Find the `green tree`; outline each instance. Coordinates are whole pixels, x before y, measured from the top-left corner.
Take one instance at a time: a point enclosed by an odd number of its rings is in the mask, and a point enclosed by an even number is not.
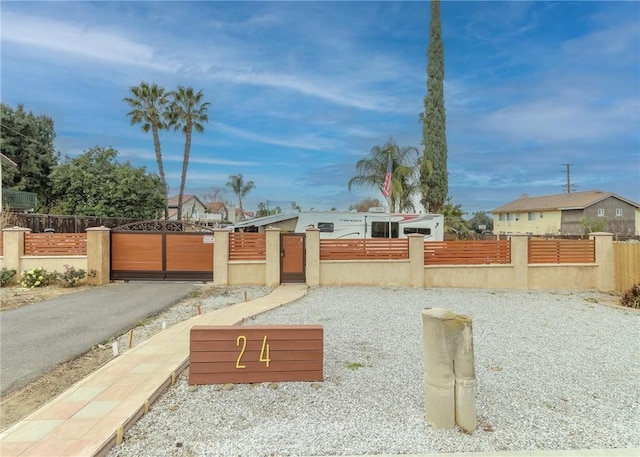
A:
[[[491,231],[493,230],[493,219],[490,214],[484,211],[478,211],[473,213],[472,217],[466,223],[468,228],[476,232],[480,233],[486,230]]]
[[[240,214],[240,220],[244,220],[243,199],[249,192],[255,188],[255,185],[253,181],[249,181],[245,183],[242,174],[238,174],[236,175],[230,175],[228,181],[226,185],[238,198],[238,206]]]
[[[600,232],[604,232],[607,228],[607,217],[587,218],[585,217],[580,220],[580,224],[584,235],[588,235],[589,233]]]
[[[440,5],[439,0],[431,0],[431,9],[430,36],[427,55],[428,60],[427,71],[427,94],[424,101],[426,111],[420,115],[423,126],[423,136],[424,154],[420,169],[420,188],[422,196],[421,201],[425,209],[429,212],[441,212],[448,194],[447,150],[446,129],[446,118],[444,96],[444,47],[441,34]]]
[[[153,218],[164,209],[166,201],[161,181],[157,175],[147,173],[144,167],[136,168],[129,163],[117,163],[117,151],[112,148],[95,147],[74,158],[66,158],[65,162],[57,166],[51,174],[52,184],[52,195],[56,203],[56,210],[63,214],[86,216],[140,218]]]
[[[460,238],[464,237],[469,234],[469,229],[463,218],[464,214],[460,204],[454,205],[451,200],[451,198],[447,198],[441,209],[441,213],[443,214],[445,222],[445,233],[454,233]]]
[[[210,103],[204,101],[204,95],[202,90],[196,92],[190,87],[179,86],[177,90],[170,93],[170,99],[169,108],[166,114],[169,126],[176,130],[180,130],[185,136],[185,143],[180,186],[179,190],[177,216],[180,221],[182,217],[182,207],[188,167],[191,146],[192,134],[194,130],[199,133],[204,132],[204,123],[208,122],[208,115],[207,113]]]
[[[143,81],[139,86],[131,86],[130,89],[131,96],[124,98],[124,101],[129,104],[131,110],[127,115],[131,120],[131,124],[141,124],[141,128],[145,133],[152,132],[153,142],[158,168],[159,176],[162,184],[165,197],[164,214],[166,219],[168,216],[168,210],[166,200],[168,195],[168,191],[159,136],[159,130],[167,128],[163,120],[167,111],[168,97],[163,88],[155,83],[150,84]]]
[[[26,112],[23,105],[19,104],[15,110],[5,104],[0,104],[0,149],[4,155],[16,163],[18,167],[3,167],[2,186],[8,188],[28,192],[32,192],[38,195],[38,210],[48,211],[51,201],[51,181],[49,175],[59,161],[59,153],[55,151],[53,142],[55,137],[53,118],[43,115],[36,115],[31,112]]]
[[[348,183],[348,189],[351,190],[353,186],[372,187],[382,191],[388,166],[389,157],[391,157],[392,167],[390,206],[391,211],[396,212],[416,211],[412,200],[418,189],[416,171],[419,153],[415,147],[400,147],[392,140],[381,146],[375,146],[371,149],[369,158],[359,160],[356,164],[357,175],[351,178]]]

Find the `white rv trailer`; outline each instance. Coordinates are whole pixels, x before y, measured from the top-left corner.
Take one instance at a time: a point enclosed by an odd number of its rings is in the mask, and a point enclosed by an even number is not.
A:
[[[425,241],[442,241],[444,232],[444,217],[440,214],[412,214],[372,212],[363,213],[330,211],[331,212],[302,212],[286,214],[282,214],[244,221],[235,225],[233,230],[240,231],[262,232],[266,227],[276,227],[297,233],[304,233],[307,228],[318,228],[322,239],[375,238],[404,238],[413,233],[423,234]]]

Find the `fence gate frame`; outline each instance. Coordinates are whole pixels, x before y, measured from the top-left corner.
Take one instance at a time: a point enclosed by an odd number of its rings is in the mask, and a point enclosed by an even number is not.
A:
[[[306,234],[302,233],[280,233],[280,283],[302,283],[306,282]],[[299,239],[299,245],[291,245],[284,240],[292,240],[295,238]]]
[[[134,222],[111,229],[111,269],[110,276],[111,280],[182,280],[213,281],[214,229],[182,221],[153,220]],[[208,245],[210,249],[202,249]]]

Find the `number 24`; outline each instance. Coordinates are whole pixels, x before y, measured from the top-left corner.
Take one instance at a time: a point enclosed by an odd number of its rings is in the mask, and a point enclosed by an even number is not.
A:
[[[238,335],[236,342],[236,346],[241,347],[240,353],[237,359],[236,364],[236,369],[245,369],[247,366],[241,363],[245,350],[246,350],[247,340],[246,336],[242,335]],[[259,362],[264,362],[268,369],[271,359],[270,358],[270,348],[267,342],[267,337],[265,334],[263,341],[259,359]]]

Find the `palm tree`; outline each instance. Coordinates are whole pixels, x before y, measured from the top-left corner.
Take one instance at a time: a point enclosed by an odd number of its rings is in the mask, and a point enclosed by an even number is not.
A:
[[[470,230],[463,218],[465,213],[462,209],[460,204],[454,205],[450,197],[447,198],[441,210],[445,221],[445,233],[455,233],[459,239],[467,236]]]
[[[255,188],[255,185],[253,181],[244,182],[242,174],[235,175],[230,175],[229,180],[225,185],[230,188],[234,194],[238,196],[239,206],[240,220],[244,220],[244,214],[243,209],[242,200],[251,190]]]
[[[164,169],[158,130],[166,128],[163,118],[166,112],[168,99],[164,89],[155,83],[149,84],[143,81],[139,86],[130,86],[131,97],[127,97],[123,99],[131,107],[131,111],[127,114],[131,119],[131,125],[142,123],[142,130],[146,133],[151,130],[153,138],[154,147],[158,166],[158,170],[164,193],[164,208],[165,218],[168,217],[167,199],[168,193]]]
[[[359,160],[356,164],[357,175],[351,178],[348,183],[348,189],[351,190],[353,186],[373,187],[378,189],[382,192],[388,165],[389,157],[391,157],[392,169],[390,204],[390,210],[396,212],[415,211],[413,197],[418,190],[418,165],[419,153],[416,147],[399,147],[392,139],[381,147],[377,145],[371,149],[369,158]]]
[[[181,221],[182,215],[182,208],[191,144],[191,139],[193,130],[201,134],[204,130],[203,123],[208,122],[208,117],[207,113],[210,103],[203,101],[204,95],[202,91],[194,92],[193,88],[189,87],[178,86],[177,90],[170,93],[171,100],[165,115],[168,125],[175,130],[181,130],[185,136],[185,144],[179,193],[178,200],[177,219]]]

